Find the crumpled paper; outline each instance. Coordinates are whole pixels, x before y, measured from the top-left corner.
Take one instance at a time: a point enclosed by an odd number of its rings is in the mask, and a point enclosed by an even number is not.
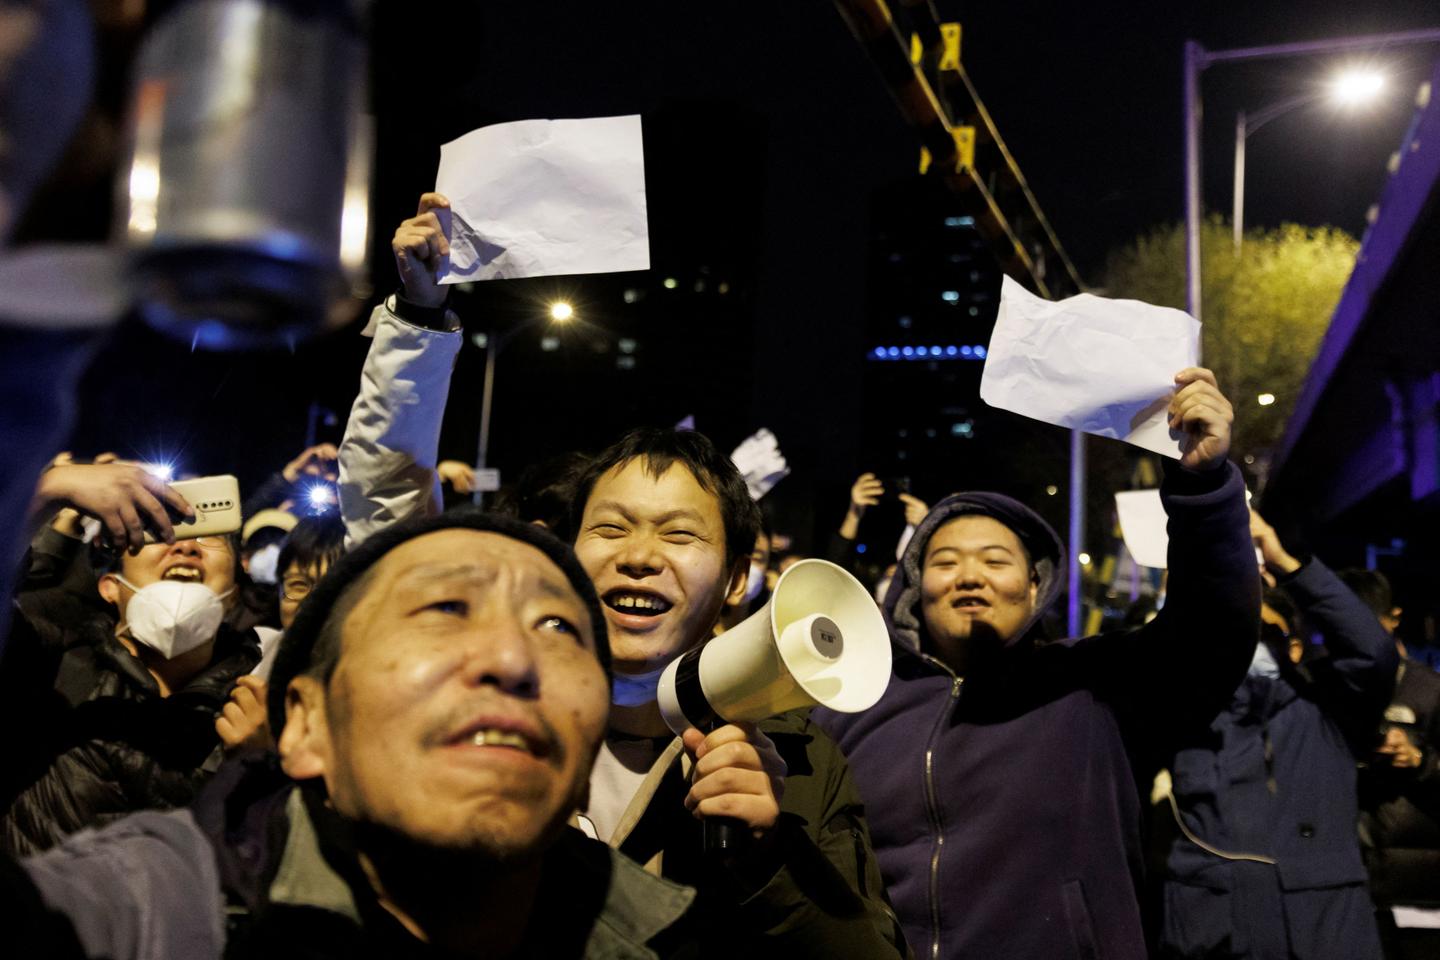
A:
[[[437,211],[450,236],[450,255],[438,272],[441,284],[494,279],[646,270],[650,266],[641,119],[636,115],[611,118],[519,121],[482,127],[442,146],[435,188],[451,202],[449,210]]]
[[[1003,280],[1001,302],[981,381],[980,396],[988,404],[1046,422],[1100,436],[1118,439],[1179,460],[1185,435],[1169,429],[1167,409],[1174,392],[1174,374],[1199,362],[1200,324],[1184,312],[1131,300],[1116,300],[1083,293],[1057,302],[1045,301],[1006,276]]]
[[[762,428],[741,443],[731,454],[732,461],[744,478],[751,498],[758,501],[791,472],[786,460],[779,448],[777,439],[768,428]]]

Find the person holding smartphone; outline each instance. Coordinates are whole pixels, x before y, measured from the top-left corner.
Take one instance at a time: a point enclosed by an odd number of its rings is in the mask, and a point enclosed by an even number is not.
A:
[[[99,520],[112,545],[96,586],[102,604],[85,614],[72,609],[79,601],[63,591],[21,591],[14,604],[11,629],[0,665],[0,704],[9,730],[18,731],[0,777],[0,847],[16,856],[42,851],[82,827],[100,825],[136,810],[187,804],[219,762],[222,746],[214,724],[238,678],[250,672],[260,659],[259,637],[253,630],[237,631],[224,624],[227,609],[237,602],[238,552],[234,533],[216,531],[184,539],[182,521],[197,520],[197,509],[178,492],[135,464],[59,464],[42,475],[31,510],[42,518],[62,505]]]

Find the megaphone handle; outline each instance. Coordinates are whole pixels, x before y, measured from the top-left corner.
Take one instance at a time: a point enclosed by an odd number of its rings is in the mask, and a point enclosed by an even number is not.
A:
[[[740,853],[747,839],[747,827],[743,820],[731,817],[708,817],[703,820],[703,851],[706,857],[730,857]]]
[[[703,852],[706,858],[718,857],[722,858],[735,856],[741,853],[748,838],[748,829],[744,821],[737,818],[720,816],[703,819]],[[709,723],[705,724],[706,732],[711,732],[727,722],[721,717],[713,716]]]

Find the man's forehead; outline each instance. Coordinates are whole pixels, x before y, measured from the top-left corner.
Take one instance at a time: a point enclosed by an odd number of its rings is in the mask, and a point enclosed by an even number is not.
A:
[[[377,565],[378,577],[393,587],[409,587],[442,580],[496,581],[503,574],[521,577],[548,592],[577,597],[560,567],[536,547],[494,532],[465,529],[447,529],[426,534],[402,544],[386,554]]]
[[[933,551],[947,545],[965,544],[972,547],[1001,546],[1010,549],[1023,549],[1023,544],[1019,536],[1012,528],[993,517],[983,514],[965,514],[947,521],[939,527],[930,540],[929,550]]]
[[[690,515],[697,519],[718,518],[720,514],[720,501],[717,495],[706,489],[688,465],[681,461],[673,461],[663,471],[652,461],[642,456],[611,468],[599,477],[590,492],[586,505],[586,510],[609,509],[632,513],[643,511],[647,516],[659,510],[676,515]]]

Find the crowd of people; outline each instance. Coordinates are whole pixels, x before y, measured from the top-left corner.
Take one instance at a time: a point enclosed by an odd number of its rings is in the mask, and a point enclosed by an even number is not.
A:
[[[887,495],[901,501],[906,530],[873,587],[893,646],[890,685],[876,706],[853,715],[823,709],[672,733],[657,702],[664,669],[761,608],[792,561],[734,463],[700,432],[637,426],[598,452],[565,453],[529,469],[487,510],[445,507],[444,485],[467,495],[475,479],[466,465],[438,461],[439,430],[463,333],[435,273],[449,250],[441,195],[428,192],[391,241],[401,287],[374,308],[358,394],[340,444],[309,447],[249,495],[234,533],[177,536],[194,506],[142,464],[56,455],[38,479],[0,663],[0,707],[15,732],[0,775],[0,870],[16,957],[569,957],[1408,958],[1440,956],[1440,678],[1392,638],[1400,614],[1382,577],[1292,554],[1248,502],[1241,473],[1228,459],[1233,409],[1208,369],[1177,370],[1169,424],[1186,437],[1184,457],[1166,464],[1161,493],[1171,536],[1163,605],[1137,626],[1083,637],[1055,638],[1045,616],[1060,596],[1066,561],[1062,540],[1032,507],[994,492],[956,491],[933,504],[866,473],[824,554],[849,566],[862,515]],[[706,826],[739,825],[738,843],[707,847]]]

